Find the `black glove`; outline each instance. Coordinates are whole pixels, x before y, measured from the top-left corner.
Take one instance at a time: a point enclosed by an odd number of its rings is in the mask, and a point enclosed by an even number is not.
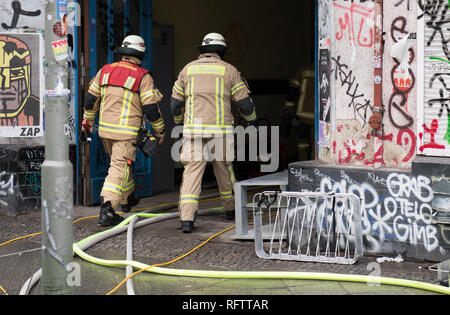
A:
[[[157,154],[159,150],[158,140],[155,138],[147,128],[145,122],[143,122],[139,131],[137,142],[137,147],[143,152],[146,157],[149,157],[154,158]]]
[[[157,138],[151,137],[146,142],[141,144],[139,147],[146,157],[155,158],[157,155],[159,151],[159,146],[156,139]]]

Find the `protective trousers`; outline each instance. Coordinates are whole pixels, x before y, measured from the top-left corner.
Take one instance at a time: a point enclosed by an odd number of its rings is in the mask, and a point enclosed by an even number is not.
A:
[[[128,140],[120,140],[102,139],[106,153],[110,156],[110,166],[101,193],[104,202],[110,201],[113,209],[116,209],[119,204],[127,204],[127,197],[134,192],[135,187],[132,170],[132,164],[135,160],[136,152],[136,141]]]
[[[228,140],[224,137],[218,137],[214,138],[184,138],[181,153],[181,161],[184,166],[182,182],[180,190],[179,211],[181,221],[193,221],[195,213],[198,209],[198,202],[201,191],[202,179],[207,162],[212,162],[214,172],[219,188],[223,209],[225,211],[234,210],[234,203],[233,188],[235,180],[232,164],[232,157],[234,157],[233,145],[233,141]]]

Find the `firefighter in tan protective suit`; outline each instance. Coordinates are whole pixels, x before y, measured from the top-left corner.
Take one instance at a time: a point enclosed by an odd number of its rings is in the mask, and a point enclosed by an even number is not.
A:
[[[103,66],[91,83],[85,100],[83,130],[87,129],[92,132],[94,120],[99,111],[99,136],[102,140],[105,149],[111,160],[109,169],[101,193],[101,204],[98,222],[101,226],[109,226],[118,224],[124,219],[114,212],[120,203],[122,211],[129,212],[132,206],[137,205],[138,201],[134,193],[135,189],[132,171],[132,164],[135,160],[138,133],[144,116],[150,121],[154,134],[162,142],[164,138],[165,126],[157,103],[161,101],[162,95],[155,86],[153,79],[148,71],[139,66],[146,52],[145,42],[140,36],[130,35],[125,38],[121,46],[115,51],[122,56],[122,60]]]
[[[213,148],[209,152],[213,154],[212,162],[214,171],[218,184],[223,206],[227,219],[234,220],[234,200],[233,193],[234,177],[232,162],[234,158],[233,127],[234,123],[231,108],[232,102],[239,110],[241,116],[251,124],[256,125],[256,114],[248,86],[236,68],[222,60],[226,51],[226,42],[222,35],[215,33],[209,33],[203,40],[202,45],[198,47],[200,55],[198,59],[186,65],[180,74],[173,88],[171,103],[171,108],[176,125],[184,124],[183,131],[183,145],[181,151],[181,161],[184,166],[184,171],[180,191],[179,210],[182,230],[185,234],[193,231],[201,187],[202,178],[208,159],[205,153],[205,148]]]
[[[289,85],[286,100],[280,133],[284,138],[288,138],[289,131],[293,126],[297,141],[297,150],[300,160],[305,160],[314,159],[315,146],[314,145],[314,113],[315,91],[314,86],[315,82],[314,65],[300,67],[289,81]]]

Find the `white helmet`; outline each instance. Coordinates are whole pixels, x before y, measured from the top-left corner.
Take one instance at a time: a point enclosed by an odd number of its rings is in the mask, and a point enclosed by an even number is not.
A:
[[[136,57],[142,60],[145,54],[146,50],[145,42],[143,38],[139,36],[135,35],[130,35],[126,37],[125,37],[122,43],[122,46],[117,48],[116,52],[121,55],[127,55]]]
[[[225,39],[221,34],[215,33],[208,33],[204,38],[201,46],[198,46],[198,49],[201,54],[212,52],[218,53],[220,57],[223,58],[225,54],[227,47],[227,45]]]
[[[225,39],[221,34],[217,33],[208,33],[204,38],[202,42],[202,46],[215,45],[217,45],[227,47]]]

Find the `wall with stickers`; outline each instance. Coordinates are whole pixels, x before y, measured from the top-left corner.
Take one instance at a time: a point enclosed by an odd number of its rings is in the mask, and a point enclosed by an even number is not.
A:
[[[298,162],[290,165],[289,190],[353,193],[362,198],[363,233],[366,252],[377,254],[400,254],[409,258],[441,261],[448,258],[450,250],[450,197],[450,163],[446,158],[450,156],[450,61],[448,27],[450,20],[449,1],[444,0],[319,0],[318,13],[318,110],[316,133],[319,160],[310,163]]]
[[[40,191],[40,167],[45,158],[44,138],[45,128],[44,93],[45,87],[44,64],[45,51],[44,44],[44,27],[45,1],[0,0],[0,156],[0,211],[5,211],[9,214],[16,214],[26,209],[39,207]],[[75,81],[77,65],[73,56],[73,32],[75,24],[73,18],[73,1],[57,0],[60,21],[54,25],[53,32],[62,39],[52,44],[55,54],[60,60],[67,59],[69,66],[69,77],[71,96],[68,106],[69,118],[69,123],[65,131],[69,138],[72,153],[71,158],[75,171],[76,159],[76,123],[77,109]]]
[[[389,167],[408,170],[417,156],[450,156],[450,123],[449,114],[450,68],[447,29],[450,17],[447,0],[406,0],[392,1],[370,0],[319,0],[319,42],[318,65],[319,106],[317,141],[320,160],[335,165],[347,165],[371,168]]]

